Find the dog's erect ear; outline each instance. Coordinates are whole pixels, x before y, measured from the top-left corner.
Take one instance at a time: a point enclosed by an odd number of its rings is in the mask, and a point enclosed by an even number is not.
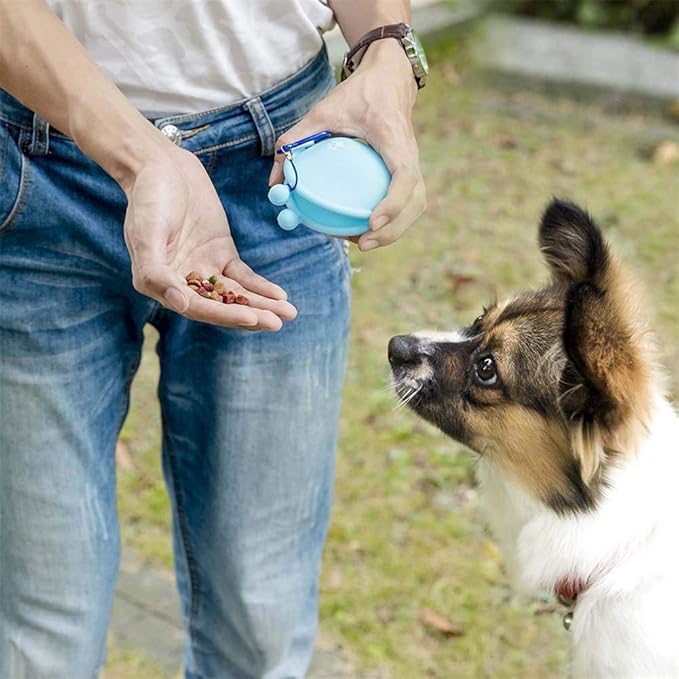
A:
[[[583,479],[588,482],[595,476],[606,456],[606,446],[616,432],[630,422],[635,414],[642,417],[648,408],[650,377],[649,359],[642,344],[642,328],[636,315],[630,283],[594,221],[585,211],[572,203],[554,200],[545,211],[540,227],[540,244],[556,284],[564,286],[565,314],[563,342],[568,360],[561,381],[561,408],[569,424],[573,449],[580,461]]]
[[[608,248],[597,225],[586,211],[571,202],[554,199],[545,210],[540,224],[539,239],[541,249],[556,283],[575,283],[587,280],[594,281],[608,266]]]

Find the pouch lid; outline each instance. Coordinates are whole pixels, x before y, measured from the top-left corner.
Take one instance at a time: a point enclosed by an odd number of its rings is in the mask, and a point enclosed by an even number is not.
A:
[[[347,216],[367,219],[386,194],[391,180],[391,176],[382,158],[366,143],[347,137],[330,137],[305,148],[294,151],[292,160],[286,159],[283,167],[286,181],[302,198],[323,208]]]

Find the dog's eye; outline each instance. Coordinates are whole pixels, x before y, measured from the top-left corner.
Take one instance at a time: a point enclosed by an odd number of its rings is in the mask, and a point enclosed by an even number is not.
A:
[[[477,380],[482,386],[493,386],[497,381],[498,377],[496,364],[494,358],[491,356],[484,356],[474,364],[474,373]]]
[[[482,309],[482,313],[475,319],[471,327],[471,328],[476,330],[480,330],[479,326],[485,317],[489,310],[485,305]]]
[[[472,331],[478,333],[480,330],[480,325],[485,315],[485,309],[483,313],[476,318],[470,327]]]

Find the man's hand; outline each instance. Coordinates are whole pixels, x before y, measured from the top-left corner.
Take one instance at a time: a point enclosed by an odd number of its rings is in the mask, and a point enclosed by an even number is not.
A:
[[[167,145],[160,154],[151,157],[139,170],[130,184],[125,187],[128,205],[124,228],[125,240],[132,259],[133,284],[137,290],[189,318],[223,326],[253,330],[280,330],[283,321],[295,318],[297,309],[286,300],[286,291],[255,273],[241,260],[235,247],[226,216],[212,183],[199,160],[186,151]],[[250,302],[249,306],[223,304],[202,297],[188,287],[184,277],[194,269],[208,276],[219,273],[226,288],[247,296]]]
[[[358,239],[358,246],[363,251],[390,244],[397,240],[422,213],[426,205],[424,182],[419,167],[418,150],[411,122],[411,114],[417,89],[410,64],[401,46],[393,39],[384,39],[370,45],[358,69],[312,109],[305,118],[278,139],[277,147],[326,129],[336,133],[342,133],[364,139],[381,155],[392,174],[392,181],[387,196],[375,209],[370,219],[370,230]],[[277,155],[270,179],[270,184],[283,182],[282,157]]]
[[[280,329],[283,321],[296,317],[296,309],[286,301],[286,292],[257,275],[238,256],[224,211],[210,179],[197,158],[173,145],[131,105],[42,0],[0,1],[0,86],[68,135],[123,188],[128,199],[128,208],[125,221],[125,240],[131,255],[135,289],[190,318],[229,327],[272,330]],[[227,305],[203,298],[188,287],[184,277],[194,269],[208,276],[221,273],[226,287],[247,296],[251,306]]]

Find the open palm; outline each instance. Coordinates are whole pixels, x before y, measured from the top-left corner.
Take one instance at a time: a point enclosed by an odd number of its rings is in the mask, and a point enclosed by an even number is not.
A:
[[[275,331],[281,329],[283,321],[295,318],[297,311],[288,301],[285,291],[256,273],[241,260],[234,243],[225,213],[210,179],[199,160],[186,151],[173,148],[166,158],[147,162],[128,191],[128,207],[124,225],[125,239],[132,261],[133,282],[136,289],[189,318],[222,326]],[[223,304],[204,298],[186,285],[185,275],[194,270],[208,276],[217,275],[227,289],[248,296],[249,306]]]

